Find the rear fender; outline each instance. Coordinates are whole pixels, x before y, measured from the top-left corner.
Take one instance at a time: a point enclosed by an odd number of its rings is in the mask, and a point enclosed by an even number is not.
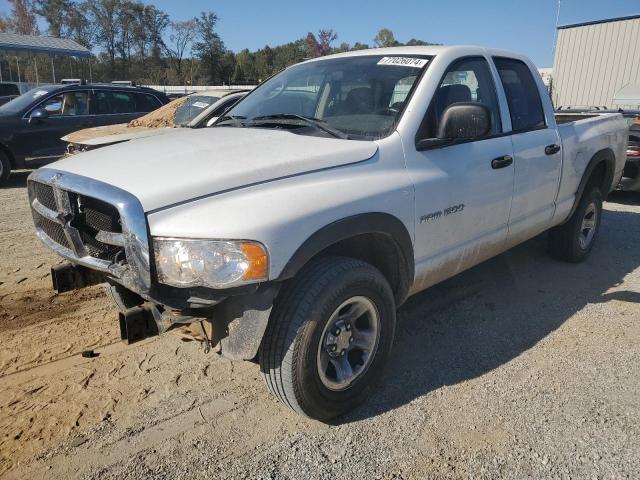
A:
[[[611,191],[615,188],[614,182],[615,162],[615,154],[611,149],[607,148],[599,151],[594,155],[588,164],[584,174],[581,180],[575,195],[575,200],[567,220],[571,218],[578,206],[593,173],[600,164],[604,163],[605,167],[605,176],[600,186],[602,190],[603,198],[606,198]]]

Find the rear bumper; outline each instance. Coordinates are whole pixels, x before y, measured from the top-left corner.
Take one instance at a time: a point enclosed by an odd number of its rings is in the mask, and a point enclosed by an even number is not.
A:
[[[627,157],[627,159],[624,170],[619,186],[620,189],[626,191],[631,191],[640,192],[640,157]]]

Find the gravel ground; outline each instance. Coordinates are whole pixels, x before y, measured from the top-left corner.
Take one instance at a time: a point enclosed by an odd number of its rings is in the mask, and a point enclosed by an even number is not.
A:
[[[328,426],[296,416],[268,396],[256,365],[203,354],[198,344],[169,334],[128,348],[117,342],[115,315],[98,288],[56,296],[50,290],[47,269],[57,259],[38,244],[33,235],[24,188],[25,175],[19,175],[0,194],[0,432],[0,470],[6,478],[171,479],[209,478],[308,479],[341,478],[365,479],[464,478],[640,478],[640,248],[640,196],[616,194],[606,205],[601,233],[590,260],[580,265],[563,264],[546,255],[544,235],[410,299],[402,308],[393,356],[377,392],[360,409]],[[91,345],[101,356],[83,360],[77,353]]]

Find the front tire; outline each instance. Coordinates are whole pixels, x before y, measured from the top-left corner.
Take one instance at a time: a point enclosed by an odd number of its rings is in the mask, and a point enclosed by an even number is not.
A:
[[[578,264],[586,259],[594,246],[601,222],[603,200],[601,190],[594,188],[584,194],[575,212],[566,223],[552,229],[549,235],[549,249],[552,255],[559,259]]]
[[[325,257],[313,261],[296,276],[277,299],[259,354],[259,362],[268,388],[274,396],[298,413],[324,422],[348,411],[363,401],[387,360],[394,338],[396,318],[395,303],[392,291],[384,276],[374,267],[362,261],[343,257]]]

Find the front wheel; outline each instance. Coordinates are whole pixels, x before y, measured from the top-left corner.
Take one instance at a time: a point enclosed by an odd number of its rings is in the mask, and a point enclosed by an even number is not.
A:
[[[269,390],[286,405],[305,416],[325,421],[348,411],[364,399],[388,358],[394,336],[396,317],[394,296],[384,276],[374,267],[362,261],[340,257],[325,257],[315,261],[303,269],[277,300],[259,354],[260,365]]]
[[[549,250],[555,257],[567,261],[577,263],[586,259],[594,245],[601,221],[602,211],[602,193],[597,187],[585,193],[571,218],[564,224],[552,229],[549,235]]]

